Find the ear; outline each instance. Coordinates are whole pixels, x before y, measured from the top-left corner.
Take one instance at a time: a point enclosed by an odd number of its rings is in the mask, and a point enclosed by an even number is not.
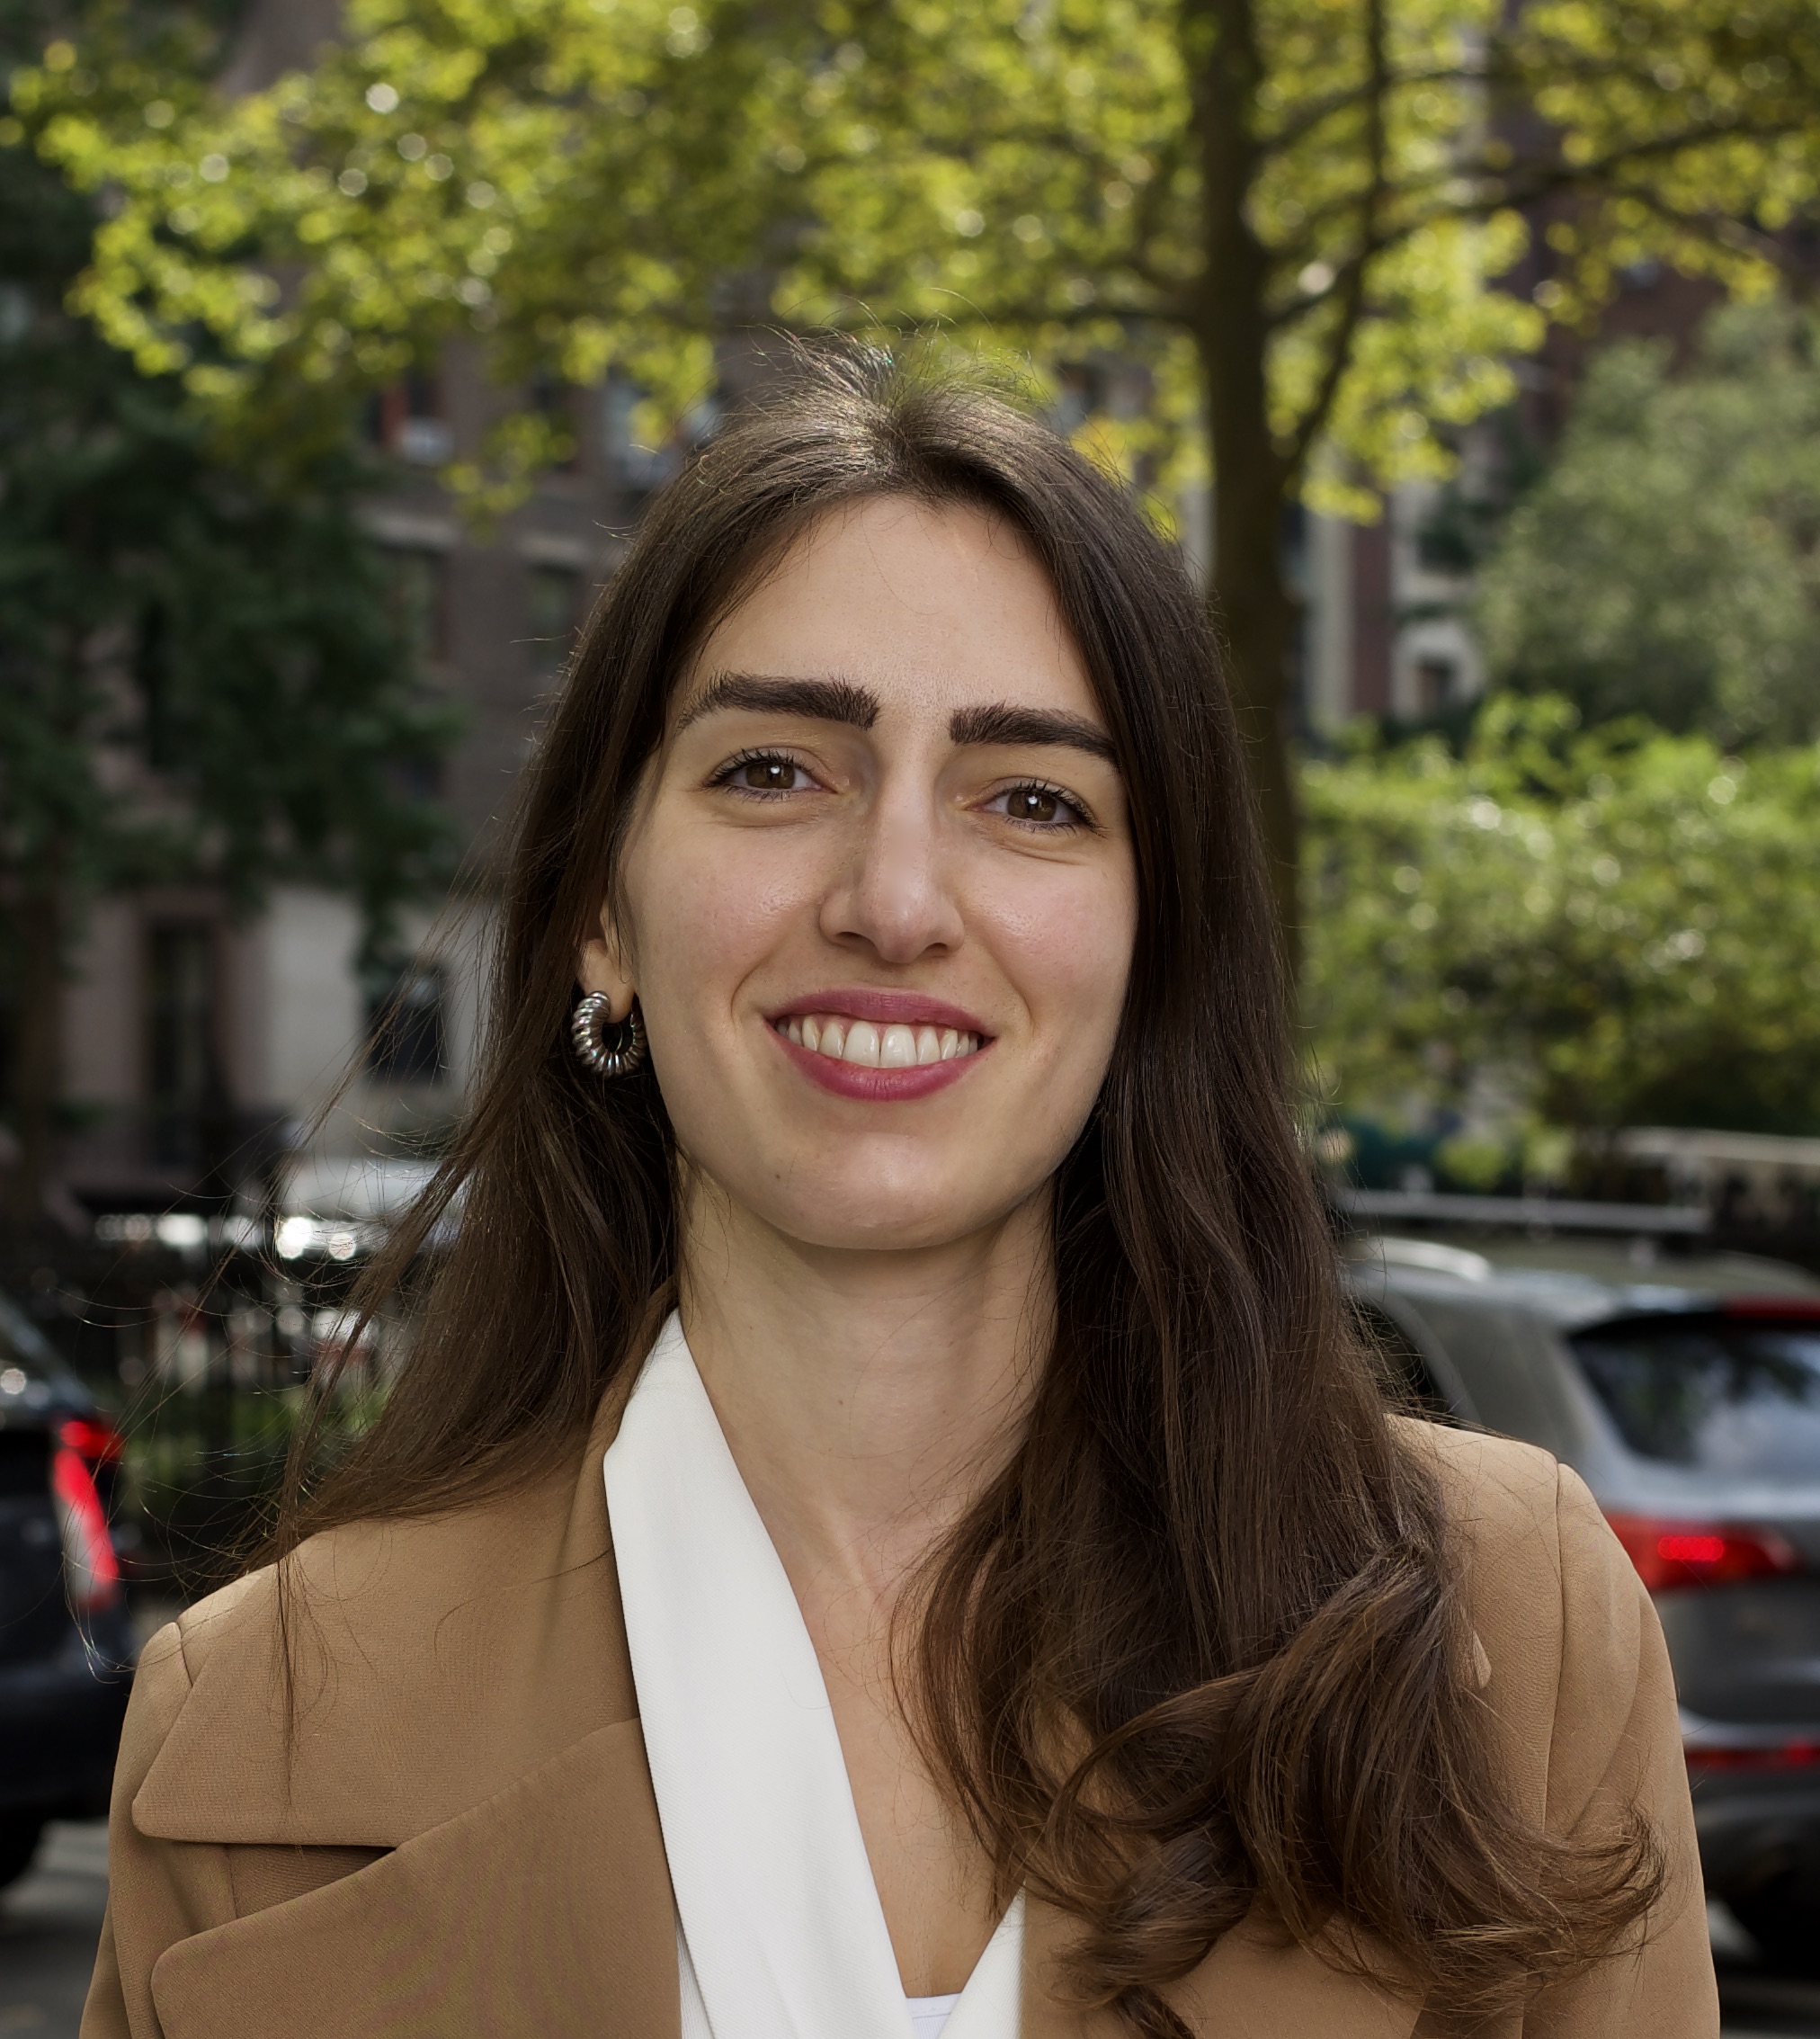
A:
[[[576,978],[584,991],[603,993],[609,999],[611,1016],[615,1022],[623,1020],[630,1009],[635,993],[635,983],[621,943],[604,901],[600,911],[598,932],[584,942],[577,964]]]

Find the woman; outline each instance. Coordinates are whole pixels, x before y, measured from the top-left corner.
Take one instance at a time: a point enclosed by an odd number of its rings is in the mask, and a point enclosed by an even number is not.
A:
[[[147,1649],[122,1752],[112,1823],[113,1901],[84,2030],[87,2036],[605,2033],[630,2039],[1049,2039],[1091,2035],[1691,2036],[1717,2028],[1673,1692],[1651,1606],[1577,1480],[1533,1450],[1389,1417],[1349,1327],[1292,1120],[1278,970],[1235,726],[1189,583],[1126,499],[1056,438],[996,400],[837,354],[731,425],[661,496],[593,622],[532,777],[507,886],[490,1047],[462,1141],[368,1297],[383,1300],[458,1187],[462,1217],[379,1423],[284,1525],[282,1559],[191,1611]]]

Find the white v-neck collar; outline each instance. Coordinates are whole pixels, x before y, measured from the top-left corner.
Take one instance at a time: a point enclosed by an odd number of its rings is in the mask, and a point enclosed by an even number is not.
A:
[[[674,1312],[644,1365],[602,1471],[640,1720],[678,1910],[685,2039],[912,2039],[911,2017],[869,1864],[826,1689],[793,1589],[741,1478]],[[1002,1921],[950,2017],[942,2039],[1017,2039],[1023,1911],[1021,1897]]]

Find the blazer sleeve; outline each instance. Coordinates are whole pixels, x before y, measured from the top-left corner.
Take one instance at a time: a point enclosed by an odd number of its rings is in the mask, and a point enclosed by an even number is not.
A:
[[[190,1681],[180,1630],[174,1623],[152,1637],[140,1655],[117,1760],[109,1817],[109,1898],[94,1970],[80,2026],[80,2039],[164,2039],[149,1989],[152,1968],[165,1948],[234,1916],[226,1850],[217,1846],[156,1839],[141,1834],[133,1820],[132,1804],[190,1691]]]
[[[1611,1830],[1634,1810],[1648,1821],[1663,1857],[1666,1882],[1661,1900],[1630,1945],[1575,1980],[1544,1991],[1530,2007],[1521,2026],[1523,2039],[1717,2039],[1719,2015],[1700,1861],[1671,1664],[1655,1606],[1582,1480],[1565,1466],[1558,1471],[1557,1514],[1562,1599],[1562,1654],[1548,1760],[1547,1823],[1554,1832],[1590,1838]]]

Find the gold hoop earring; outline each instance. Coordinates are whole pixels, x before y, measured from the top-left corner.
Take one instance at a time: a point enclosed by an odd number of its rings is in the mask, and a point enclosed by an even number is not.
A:
[[[576,1005],[572,1018],[570,1036],[575,1054],[589,1069],[605,1078],[620,1078],[634,1072],[645,1060],[647,1045],[645,1032],[637,1002],[632,1004],[623,1023],[612,1020],[610,997],[599,991],[586,994]],[[610,1031],[618,1037],[610,1042],[607,1037]]]

